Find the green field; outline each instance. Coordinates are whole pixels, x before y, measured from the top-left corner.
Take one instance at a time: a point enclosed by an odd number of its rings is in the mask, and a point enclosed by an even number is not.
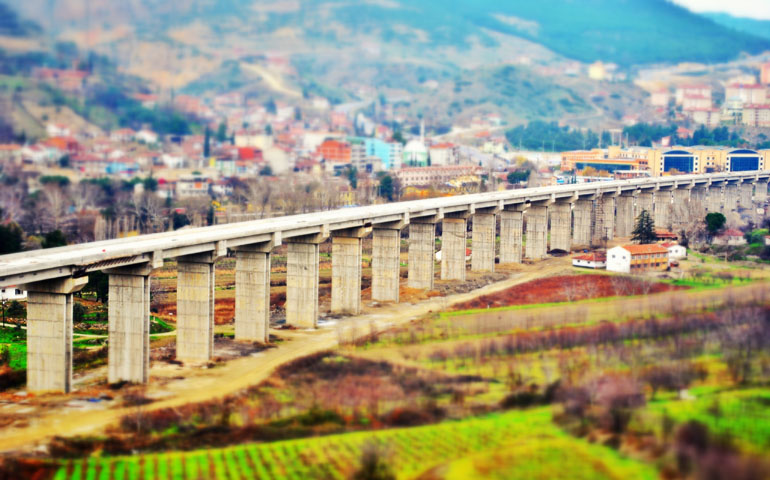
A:
[[[362,450],[372,444],[380,446],[382,454],[399,478],[413,478],[432,468],[447,468],[455,478],[470,478],[465,474],[495,461],[494,453],[499,452],[504,456],[502,478],[553,478],[564,472],[565,465],[581,475],[573,478],[622,479],[629,478],[656,478],[657,474],[653,467],[621,457],[616,451],[568,436],[552,423],[550,408],[529,409],[428,426],[336,435],[271,443],[238,445],[229,448],[116,457],[96,457],[64,462],[54,478],[60,480],[105,479],[127,480],[152,478],[162,480],[209,478],[226,479],[269,478],[348,478],[357,469]],[[504,474],[515,470],[519,477],[509,477]],[[467,457],[467,461],[456,462]]]

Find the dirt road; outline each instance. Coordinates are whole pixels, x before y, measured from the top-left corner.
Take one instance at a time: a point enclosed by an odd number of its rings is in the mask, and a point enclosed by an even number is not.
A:
[[[300,357],[336,347],[342,340],[369,334],[373,328],[379,330],[413,320],[432,311],[438,311],[459,302],[467,301],[477,296],[495,292],[538,278],[563,273],[570,268],[565,258],[551,258],[533,265],[524,265],[508,279],[471,292],[444,297],[436,297],[413,304],[403,303],[366,309],[363,315],[322,323],[316,331],[273,331],[277,336],[287,339],[276,348],[265,350],[254,355],[230,361],[223,365],[209,369],[186,366],[182,367],[157,363],[151,367],[151,381],[146,390],[146,396],[157,400],[141,408],[148,410],[172,407],[219,398],[259,383],[265,379],[279,366]],[[92,403],[81,401],[34,412],[34,407],[16,404],[4,405],[0,413],[32,409],[28,425],[17,427],[5,427],[0,434],[0,451],[29,450],[36,445],[45,444],[52,436],[67,436],[99,433],[125,415],[137,411],[137,407],[109,407],[108,402]]]

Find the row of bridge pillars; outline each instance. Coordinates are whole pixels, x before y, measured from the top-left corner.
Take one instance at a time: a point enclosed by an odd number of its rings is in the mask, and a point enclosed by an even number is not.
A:
[[[492,208],[424,217],[374,226],[332,231],[332,277],[331,312],[355,315],[361,312],[362,239],[372,234],[372,301],[399,302],[401,231],[408,227],[408,286],[417,289],[433,289],[437,223],[442,223],[441,279],[464,281],[466,274],[466,245],[468,220],[472,220],[472,271],[494,271],[497,256],[496,239],[499,218],[499,263],[521,263],[523,258],[538,260],[547,255],[549,234],[551,250],[570,251],[573,246],[600,245],[609,239],[629,236],[642,209],[652,213],[657,223],[679,220],[708,211],[728,212],[740,206],[751,209],[755,203],[764,205],[767,195],[767,182],[753,183],[702,186],[609,194],[587,194],[563,200],[534,202],[500,209]],[[33,391],[70,391],[72,384],[72,296],[88,282],[86,277],[38,281],[24,286],[28,293],[28,390]],[[108,326],[108,381],[145,383],[149,380],[150,292],[150,272],[159,265],[146,264],[105,270],[109,277]],[[213,352],[215,261],[227,253],[219,243],[215,251],[177,257],[177,359],[192,363],[209,361]],[[272,241],[231,248],[236,257],[235,336],[237,340],[269,341],[271,252],[278,244]],[[287,239],[286,323],[297,327],[315,328],[319,317],[319,245],[329,237],[323,233]]]

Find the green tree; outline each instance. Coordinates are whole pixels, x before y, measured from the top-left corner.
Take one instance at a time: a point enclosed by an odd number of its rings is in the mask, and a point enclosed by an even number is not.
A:
[[[189,217],[185,214],[180,213],[175,211],[172,216],[172,222],[173,230],[177,230],[181,228],[190,224],[191,223]]]
[[[58,229],[45,234],[42,244],[43,249],[60,247],[67,245],[66,237],[62,231]]]
[[[267,124],[265,127],[265,134],[267,135],[271,135],[273,134],[273,130],[271,124]]]
[[[515,171],[508,173],[507,178],[508,184],[516,184],[521,182],[525,182],[529,179],[531,172],[530,170],[518,170],[520,171]]]
[[[407,143],[401,131],[395,131],[393,134],[392,139],[394,142],[398,142],[402,144],[403,144]]]
[[[726,219],[722,213],[716,212],[712,212],[707,214],[705,218],[706,228],[710,235],[712,236],[716,234],[725,227]]]
[[[109,287],[109,276],[101,271],[95,271],[88,274],[88,282],[83,289],[84,292],[92,292],[95,296],[97,301],[106,303],[108,299]]]
[[[352,167],[347,170],[347,177],[351,186],[354,190],[357,189],[357,176],[358,172],[356,168]]]
[[[22,250],[23,232],[18,224],[12,222],[4,225],[0,224],[0,254],[9,254],[18,252]]]
[[[394,191],[393,193],[394,188],[393,179],[390,175],[385,175],[380,182],[380,186],[379,190],[380,192],[380,196],[387,198],[388,201],[393,201]]]
[[[227,139],[227,128],[226,124],[223,122],[219,124],[216,135],[216,138],[218,142],[225,142]]]
[[[210,129],[207,125],[204,133],[204,137],[203,154],[204,158],[208,158],[210,155],[211,147],[210,149],[211,133]]]
[[[158,183],[157,179],[156,179],[151,176],[150,176],[142,180],[142,181],[145,191],[153,192],[157,191]]]
[[[655,233],[654,222],[647,210],[642,210],[636,220],[636,224],[634,229],[632,232],[632,240],[642,244],[646,244],[653,243],[657,238]]]

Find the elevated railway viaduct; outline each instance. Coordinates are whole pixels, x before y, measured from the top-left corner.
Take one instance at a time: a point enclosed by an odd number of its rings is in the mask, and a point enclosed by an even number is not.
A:
[[[72,387],[72,296],[86,284],[89,272],[102,271],[109,275],[108,322],[108,381],[148,382],[149,369],[150,311],[150,273],[167,259],[175,259],[178,266],[177,301],[177,358],[187,362],[206,362],[213,354],[215,260],[234,251],[236,262],[235,335],[237,340],[267,341],[269,324],[270,254],[277,245],[287,244],[287,278],[286,323],[303,328],[316,328],[318,319],[319,244],[332,238],[332,312],[358,314],[361,307],[362,238],[372,234],[372,300],[383,302],[399,302],[400,232],[408,228],[408,286],[420,289],[433,288],[436,224],[442,223],[441,279],[464,280],[467,221],[472,218],[472,271],[494,271],[496,261],[511,263],[544,258],[549,250],[568,250],[630,235],[636,216],[644,209],[652,213],[657,226],[668,226],[711,211],[729,212],[741,208],[753,210],[766,202],[770,171],[663,177],[522,189],[352,208],[154,234],[0,256],[0,286],[21,285],[28,291],[28,391],[70,391]],[[499,252],[495,244],[499,221]]]

